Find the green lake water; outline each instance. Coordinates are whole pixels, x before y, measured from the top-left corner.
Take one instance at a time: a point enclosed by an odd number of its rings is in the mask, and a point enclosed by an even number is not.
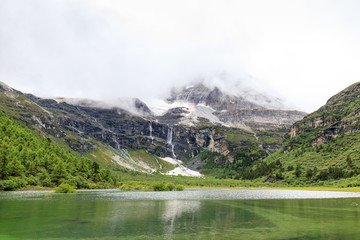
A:
[[[114,190],[107,191],[83,191],[76,194],[57,194],[46,192],[6,192],[0,193],[0,239],[110,239],[262,239],[360,239],[360,193],[305,191],[270,190],[190,190],[182,192],[125,192]]]

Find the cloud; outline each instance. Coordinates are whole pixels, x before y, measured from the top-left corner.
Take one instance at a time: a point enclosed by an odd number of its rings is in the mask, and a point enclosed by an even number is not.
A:
[[[259,0],[249,1],[221,0],[186,0],[182,1],[168,0],[137,0],[129,1],[101,0],[31,0],[0,0],[0,79],[15,88],[42,96],[56,96],[90,98],[104,100],[122,97],[137,97],[145,101],[159,96],[175,85],[187,84],[199,78],[210,79],[214,82],[228,86],[236,85],[238,81],[289,99],[302,110],[312,111],[324,104],[329,97],[359,79],[360,48],[358,44],[360,36],[358,11],[360,7],[356,1],[331,1],[317,0],[313,1]],[[220,81],[218,76],[225,73],[233,80]]]

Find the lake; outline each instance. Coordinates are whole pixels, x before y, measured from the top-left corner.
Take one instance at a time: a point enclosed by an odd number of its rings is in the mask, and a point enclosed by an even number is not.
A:
[[[81,191],[76,194],[57,194],[46,191],[14,192],[0,192],[0,239],[84,239],[88,240],[139,239],[358,239],[360,235],[360,193],[342,192],[275,190],[188,190],[181,192],[124,192],[116,190],[104,190],[100,191]]]

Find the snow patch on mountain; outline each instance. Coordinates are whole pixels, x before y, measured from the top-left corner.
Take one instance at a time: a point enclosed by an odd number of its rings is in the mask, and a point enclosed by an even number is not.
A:
[[[202,177],[204,176],[200,173],[196,171],[190,169],[182,165],[184,163],[180,160],[174,159],[175,158],[166,157],[161,159],[168,162],[174,165],[176,165],[178,166],[174,169],[164,174],[167,175],[173,175],[177,176],[178,175],[194,177]]]
[[[202,103],[196,104],[184,101],[176,101],[171,103],[161,100],[150,102],[149,106],[152,112],[157,116],[162,116],[166,114],[173,109],[181,109],[183,113],[181,115],[182,117],[179,123],[185,125],[189,126],[193,126],[199,123],[199,118],[204,118],[215,124],[216,123],[226,126],[228,126],[221,121],[220,121],[218,117],[212,113],[217,112],[212,108]]]
[[[194,125],[199,122],[198,118],[204,118],[208,120],[212,123],[218,123],[222,125],[226,125],[224,123],[220,121],[218,117],[212,114],[216,111],[210,107],[203,104],[197,104],[199,105],[191,104],[189,108],[188,109],[188,114],[184,114],[184,117],[180,123],[186,125]]]

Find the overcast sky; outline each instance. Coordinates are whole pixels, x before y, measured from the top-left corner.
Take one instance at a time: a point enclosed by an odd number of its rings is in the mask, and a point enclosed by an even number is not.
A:
[[[360,81],[360,1],[354,0],[208,0],[6,0],[0,0],[0,80],[17,89],[43,96],[83,97],[101,99],[134,96],[146,101],[167,91],[171,86],[185,84],[201,78],[217,81],[226,74],[225,85],[231,86],[239,81],[243,83],[255,83],[262,91],[267,90],[292,102],[297,109],[309,112],[316,110],[330,97],[354,82]]]

